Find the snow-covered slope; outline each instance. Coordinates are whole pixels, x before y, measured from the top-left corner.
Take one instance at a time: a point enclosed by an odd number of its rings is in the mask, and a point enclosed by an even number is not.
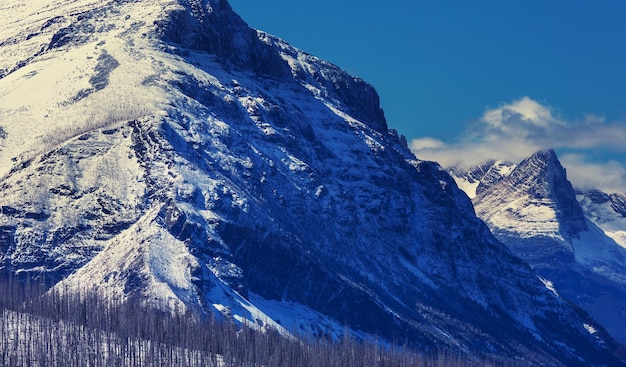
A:
[[[450,169],[450,173],[459,187],[472,199],[508,175],[516,166],[515,164],[509,162],[492,160],[480,165],[474,167],[467,172],[463,172],[457,168]]]
[[[577,198],[580,203],[587,218],[603,230],[605,234],[611,238],[621,246],[626,248],[626,194],[614,193],[608,194],[596,189],[582,190],[577,191]]]
[[[249,29],[224,0],[47,1],[42,4],[9,0],[0,5],[5,21],[0,30],[0,71],[1,182],[0,243],[3,270],[27,276],[46,276],[58,289],[78,292],[96,288],[103,296],[138,299],[148,306],[186,308],[195,313],[217,312],[250,325],[319,334],[337,334],[341,324],[362,335],[376,334],[393,341],[398,337],[426,350],[444,347],[471,356],[524,357],[528,363],[558,365],[620,364],[610,352],[617,346],[593,320],[549,290],[530,269],[501,245],[474,214],[472,204],[438,164],[417,160],[387,127],[376,92],[367,83],[272,36]]]
[[[626,343],[626,318],[623,311],[626,307],[626,250],[620,246],[620,236],[626,228],[619,211],[621,196],[604,194],[598,191],[575,192],[553,150],[538,152],[522,162],[511,171],[500,175],[495,184],[491,184],[473,199],[477,215],[486,221],[495,235],[517,255],[528,262],[540,276],[553,283],[559,293],[585,309],[622,343]],[[480,172],[491,172],[490,162]],[[478,182],[483,178],[475,175],[469,176]],[[466,176],[462,175],[456,179],[462,181]]]

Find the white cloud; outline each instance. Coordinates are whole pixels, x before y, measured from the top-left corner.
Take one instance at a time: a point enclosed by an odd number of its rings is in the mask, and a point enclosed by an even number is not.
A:
[[[467,143],[459,143],[451,145],[445,145],[441,147],[428,147],[420,149],[415,149],[415,144],[411,144],[412,150],[417,157],[424,160],[438,161],[444,167],[455,166],[462,169],[466,169],[491,159],[500,159],[515,162],[520,161],[540,149],[540,147],[527,144],[527,142],[519,140],[504,141],[500,140],[493,140],[491,141],[486,141]]]
[[[553,116],[552,110],[527,97],[523,98],[501,106],[495,109],[487,110],[483,116],[483,121],[492,126],[507,131],[511,126],[514,119],[521,127],[525,125],[530,126],[538,126],[545,127],[552,124],[560,124],[559,120]]]
[[[445,147],[445,143],[442,141],[434,138],[426,137],[421,138],[416,138],[411,141],[411,149],[415,151],[426,149],[440,149]]]
[[[519,99],[492,109],[487,109],[480,119],[468,127],[462,136],[453,144],[448,144],[436,139],[424,137],[411,141],[411,148],[418,158],[437,161],[444,166],[455,166],[466,169],[490,159],[499,159],[518,162],[541,149],[550,148],[577,152],[561,158],[562,162],[568,170],[568,176],[574,185],[580,187],[594,187],[613,192],[626,192],[626,177],[623,165],[615,161],[594,163],[586,157],[590,152],[626,152],[626,123],[607,123],[603,117],[590,115],[579,121],[567,121],[558,116],[554,109],[527,97]]]
[[[603,163],[596,163],[588,162],[583,154],[565,154],[558,158],[564,166],[568,168],[567,173],[569,180],[574,183],[576,187],[583,189],[586,188],[599,188],[608,193],[621,192],[626,192],[624,183],[626,182],[626,170],[623,165],[613,160]]]

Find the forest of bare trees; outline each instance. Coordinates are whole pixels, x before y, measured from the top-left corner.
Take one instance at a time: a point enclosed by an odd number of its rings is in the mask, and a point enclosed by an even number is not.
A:
[[[43,292],[43,287],[11,279],[0,280],[0,365],[16,367],[58,366],[71,367],[198,366],[217,367],[278,366],[319,367],[338,366],[346,367],[463,366],[471,363],[466,359],[446,353],[429,356],[420,355],[405,348],[385,346],[379,343],[366,343],[347,336],[338,342],[323,338],[302,337],[297,340],[284,337],[276,332],[262,333],[226,320],[219,320],[213,317],[200,320],[192,315],[181,312],[166,313],[153,309],[146,309],[133,302],[120,303],[106,302],[94,294],[79,297]],[[478,365],[512,366],[482,362]]]

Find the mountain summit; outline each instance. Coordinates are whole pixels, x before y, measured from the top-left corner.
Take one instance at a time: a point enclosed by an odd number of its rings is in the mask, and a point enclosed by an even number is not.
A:
[[[51,285],[65,292],[96,291],[104,297],[139,300],[148,307],[179,308],[201,315],[214,312],[252,327],[289,333],[338,336],[346,326],[362,337],[375,334],[392,341],[399,337],[425,352],[443,348],[474,358],[520,359],[537,365],[621,364],[612,353],[617,346],[591,318],[548,289],[528,266],[510,253],[475,215],[472,204],[438,164],[417,160],[386,124],[375,90],[367,83],[268,34],[249,29],[225,1],[119,1],[49,1],[47,6],[10,0],[1,6],[0,46],[5,57],[0,61],[0,176],[0,252],[3,270],[24,277],[45,277]]]
[[[542,244],[539,238],[556,239],[565,243],[580,232],[587,229],[584,214],[576,199],[576,195],[571,183],[567,180],[566,173],[553,150],[542,150],[519,163],[516,168],[483,191],[474,199],[477,215],[492,225],[501,237],[508,236],[515,238],[534,237],[533,249],[525,247],[532,256],[537,256],[537,261],[544,261],[548,263],[559,257],[558,253],[573,255],[572,250],[568,246],[548,248]]]
[[[568,179],[565,171],[553,149],[538,152],[516,165],[511,165],[514,169],[493,179],[484,175],[491,184],[473,199],[477,215],[485,220],[497,238],[505,244],[518,256],[528,262],[543,279],[553,285],[558,293],[585,309],[617,339],[626,345],[626,319],[623,314],[626,297],[626,250],[616,242],[622,238],[616,227],[621,223],[619,212],[621,195],[615,194],[608,195],[596,190],[585,193],[575,191]],[[465,178],[459,177],[461,184],[471,179],[478,183],[482,177],[476,177],[474,168]],[[480,172],[493,172],[492,168],[481,165]]]

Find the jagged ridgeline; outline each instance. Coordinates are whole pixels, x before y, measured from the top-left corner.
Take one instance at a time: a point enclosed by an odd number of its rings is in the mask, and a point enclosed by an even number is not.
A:
[[[268,34],[250,29],[232,10],[226,1],[77,1],[30,3],[7,0],[0,7],[4,21],[0,28],[0,127],[0,259],[3,272],[30,279],[45,279],[52,291],[74,296],[94,292],[104,300],[129,301],[165,311],[182,310],[203,319],[213,314],[264,331],[274,330],[283,335],[306,335],[339,338],[347,331],[356,338],[367,339],[374,335],[391,342],[397,339],[426,354],[445,349],[471,360],[502,359],[540,365],[619,365],[617,346],[585,313],[548,290],[531,269],[493,237],[484,223],[475,216],[472,204],[438,164],[417,160],[394,131],[389,131],[375,91],[369,84]],[[592,325],[597,332],[591,335],[584,325]]]

